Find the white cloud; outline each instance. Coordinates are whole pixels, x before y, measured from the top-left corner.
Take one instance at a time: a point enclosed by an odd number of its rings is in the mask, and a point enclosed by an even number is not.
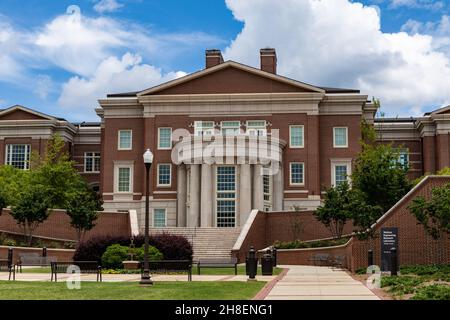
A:
[[[391,0],[390,7],[393,8],[406,7],[420,9],[439,10],[445,7],[445,2],[443,1],[427,0]]]
[[[113,93],[142,90],[147,88],[173,79],[185,75],[185,72],[171,72],[163,74],[161,70],[147,64],[142,64],[142,60],[140,56],[127,53],[120,59],[114,56],[108,57],[100,63],[93,76],[89,78],[84,78],[76,76],[71,78],[68,82],[63,85],[63,89],[58,101],[59,106],[72,109],[71,117],[79,120],[94,119],[98,119],[95,115],[94,108],[98,105],[97,100],[105,97],[106,93]]]
[[[325,1],[307,0],[303,1],[287,0],[280,2],[268,0],[250,0],[246,1],[226,0],[227,5],[232,11],[235,18],[245,23],[243,28],[224,53],[227,58],[258,66],[258,49],[269,46],[277,49],[279,73],[303,81],[318,85],[359,88],[364,93],[380,98],[386,112],[392,115],[409,113],[411,108],[437,106],[450,102],[450,91],[447,86],[450,75],[450,58],[436,47],[435,39],[432,35],[416,34],[410,35],[404,32],[392,33],[383,33],[380,28],[380,17],[375,8],[346,0],[333,0]]]
[[[21,40],[21,35],[13,29],[13,28],[8,22],[4,21],[0,21],[0,80],[11,82],[16,82],[20,80],[23,69],[20,63],[16,60],[16,56],[21,53],[20,45],[19,47],[18,44]],[[4,17],[0,15],[0,19],[4,20]]]
[[[38,95],[40,99],[46,99],[48,95],[53,89],[53,82],[50,76],[49,75],[39,74],[36,79],[35,81],[35,85],[34,92]]]
[[[120,3],[115,0],[102,0],[100,1],[94,5],[94,10],[100,13],[109,12],[113,12],[124,6],[124,5]]]
[[[105,17],[93,18],[88,18],[81,15],[78,10],[73,13],[59,16],[47,24],[33,36],[35,45],[39,56],[56,65],[68,71],[83,75],[90,75],[101,61],[112,53],[114,49],[126,47],[130,34],[116,21]]]

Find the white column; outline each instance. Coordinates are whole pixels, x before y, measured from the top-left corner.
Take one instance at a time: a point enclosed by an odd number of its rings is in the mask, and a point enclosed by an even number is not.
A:
[[[253,200],[252,209],[257,209],[262,211],[264,207],[263,185],[262,165],[260,164],[255,164],[253,170]]]
[[[212,220],[213,212],[212,189],[213,191],[212,184],[212,169],[211,165],[207,164],[202,164],[201,167],[201,227],[212,227],[213,225]]]
[[[283,183],[284,179],[283,169],[281,165],[282,164],[279,164],[279,168],[277,173],[273,176],[273,211],[282,211],[283,209],[283,201],[284,187]]]
[[[186,207],[187,193],[186,195],[187,190],[186,167],[183,163],[177,166],[177,227],[186,227]]]
[[[200,208],[200,169],[198,164],[192,164],[190,170],[190,207],[189,214],[187,218],[187,227],[198,227],[199,216]]]
[[[251,173],[250,164],[241,164],[240,167],[240,174],[239,197],[239,218],[240,216],[239,222],[239,226],[243,226],[245,223],[250,213],[252,208],[251,201],[251,190],[252,192],[251,183]]]

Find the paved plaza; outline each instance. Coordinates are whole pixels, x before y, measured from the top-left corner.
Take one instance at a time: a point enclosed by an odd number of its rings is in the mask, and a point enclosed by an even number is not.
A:
[[[354,279],[344,270],[330,267],[308,266],[278,266],[289,270],[284,276],[257,276],[257,280],[268,282],[278,279],[274,285],[267,288],[268,294],[262,296],[267,300],[380,300],[377,296],[362,283]],[[192,275],[192,281],[247,281],[247,276],[243,275]],[[140,279],[140,274],[103,274],[103,282],[138,282]],[[16,273],[16,281],[50,281],[50,273]],[[188,277],[184,274],[172,275],[157,274],[152,276],[153,281],[187,281]],[[80,276],[82,281],[96,281],[96,275],[84,274]],[[65,281],[70,276],[67,274],[58,274],[58,281]],[[0,273],[0,280],[8,280],[8,273]]]
[[[278,266],[289,268],[288,272],[282,279],[278,281],[266,297],[265,300],[380,300],[377,296],[362,283],[353,279],[345,270],[328,267],[304,266]]]

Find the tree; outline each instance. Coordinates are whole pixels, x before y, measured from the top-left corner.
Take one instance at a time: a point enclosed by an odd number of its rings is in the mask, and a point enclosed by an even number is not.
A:
[[[33,162],[30,178],[30,183],[36,185],[41,185],[45,186],[48,192],[51,204],[51,207],[64,209],[69,198],[81,190],[86,190],[86,183],[83,178],[79,175],[65,148],[65,141],[56,133],[48,142],[45,155],[42,159],[34,154],[32,161]]]
[[[21,192],[19,199],[16,205],[12,207],[11,215],[24,230],[24,235],[27,239],[30,246],[32,242],[32,236],[35,229],[48,218],[49,214],[50,202],[49,195],[45,187],[41,185],[34,185],[27,188]]]
[[[437,173],[433,175],[435,175],[441,176],[442,175],[450,175],[450,167],[444,167],[444,168],[436,172]],[[424,173],[426,174],[414,180],[412,183],[414,186],[421,182],[426,176],[432,175],[431,173]]]
[[[95,221],[98,217],[98,211],[102,211],[102,202],[99,198],[96,192],[89,188],[83,191],[79,191],[71,195],[71,196],[66,202],[65,206],[66,212],[69,216],[71,220],[71,226],[77,230],[77,237],[79,243],[84,236],[85,232],[91,230],[95,225]]]
[[[352,217],[352,213],[350,203],[350,188],[348,183],[344,183],[326,190],[324,205],[317,208],[314,214],[317,220],[323,223],[328,228],[335,239],[341,239],[342,234],[345,223]]]
[[[3,208],[5,208],[7,206],[7,202],[6,197],[3,191],[4,190],[0,190],[0,215],[2,214]]]
[[[410,212],[415,216],[419,223],[423,225],[427,233],[432,236],[433,239],[438,240],[445,234],[450,235],[450,183],[444,186],[435,188],[432,190],[431,199],[428,201],[422,196],[415,198],[409,208]]]
[[[411,188],[411,184],[407,177],[408,168],[398,161],[400,155],[398,150],[393,148],[391,144],[377,144],[373,135],[374,128],[363,121],[362,125],[363,139],[360,141],[362,149],[355,162],[355,166],[352,176],[352,187],[359,190],[364,193],[367,204],[376,207],[378,206],[382,208],[380,215],[388,210],[406,194]]]
[[[19,196],[22,190],[24,190],[28,184],[29,175],[29,171],[21,170],[9,165],[2,165],[0,168],[0,193],[3,197],[4,201],[3,208],[4,208],[10,205],[12,206],[16,204],[19,199]]]

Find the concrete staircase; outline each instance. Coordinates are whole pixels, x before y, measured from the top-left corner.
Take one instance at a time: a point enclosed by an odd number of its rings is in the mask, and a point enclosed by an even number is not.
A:
[[[241,229],[239,228],[186,228],[168,227],[166,228],[150,228],[150,234],[167,233],[185,236],[193,246],[194,255],[193,260],[204,259],[216,259],[231,258],[231,251],[240,233]]]

